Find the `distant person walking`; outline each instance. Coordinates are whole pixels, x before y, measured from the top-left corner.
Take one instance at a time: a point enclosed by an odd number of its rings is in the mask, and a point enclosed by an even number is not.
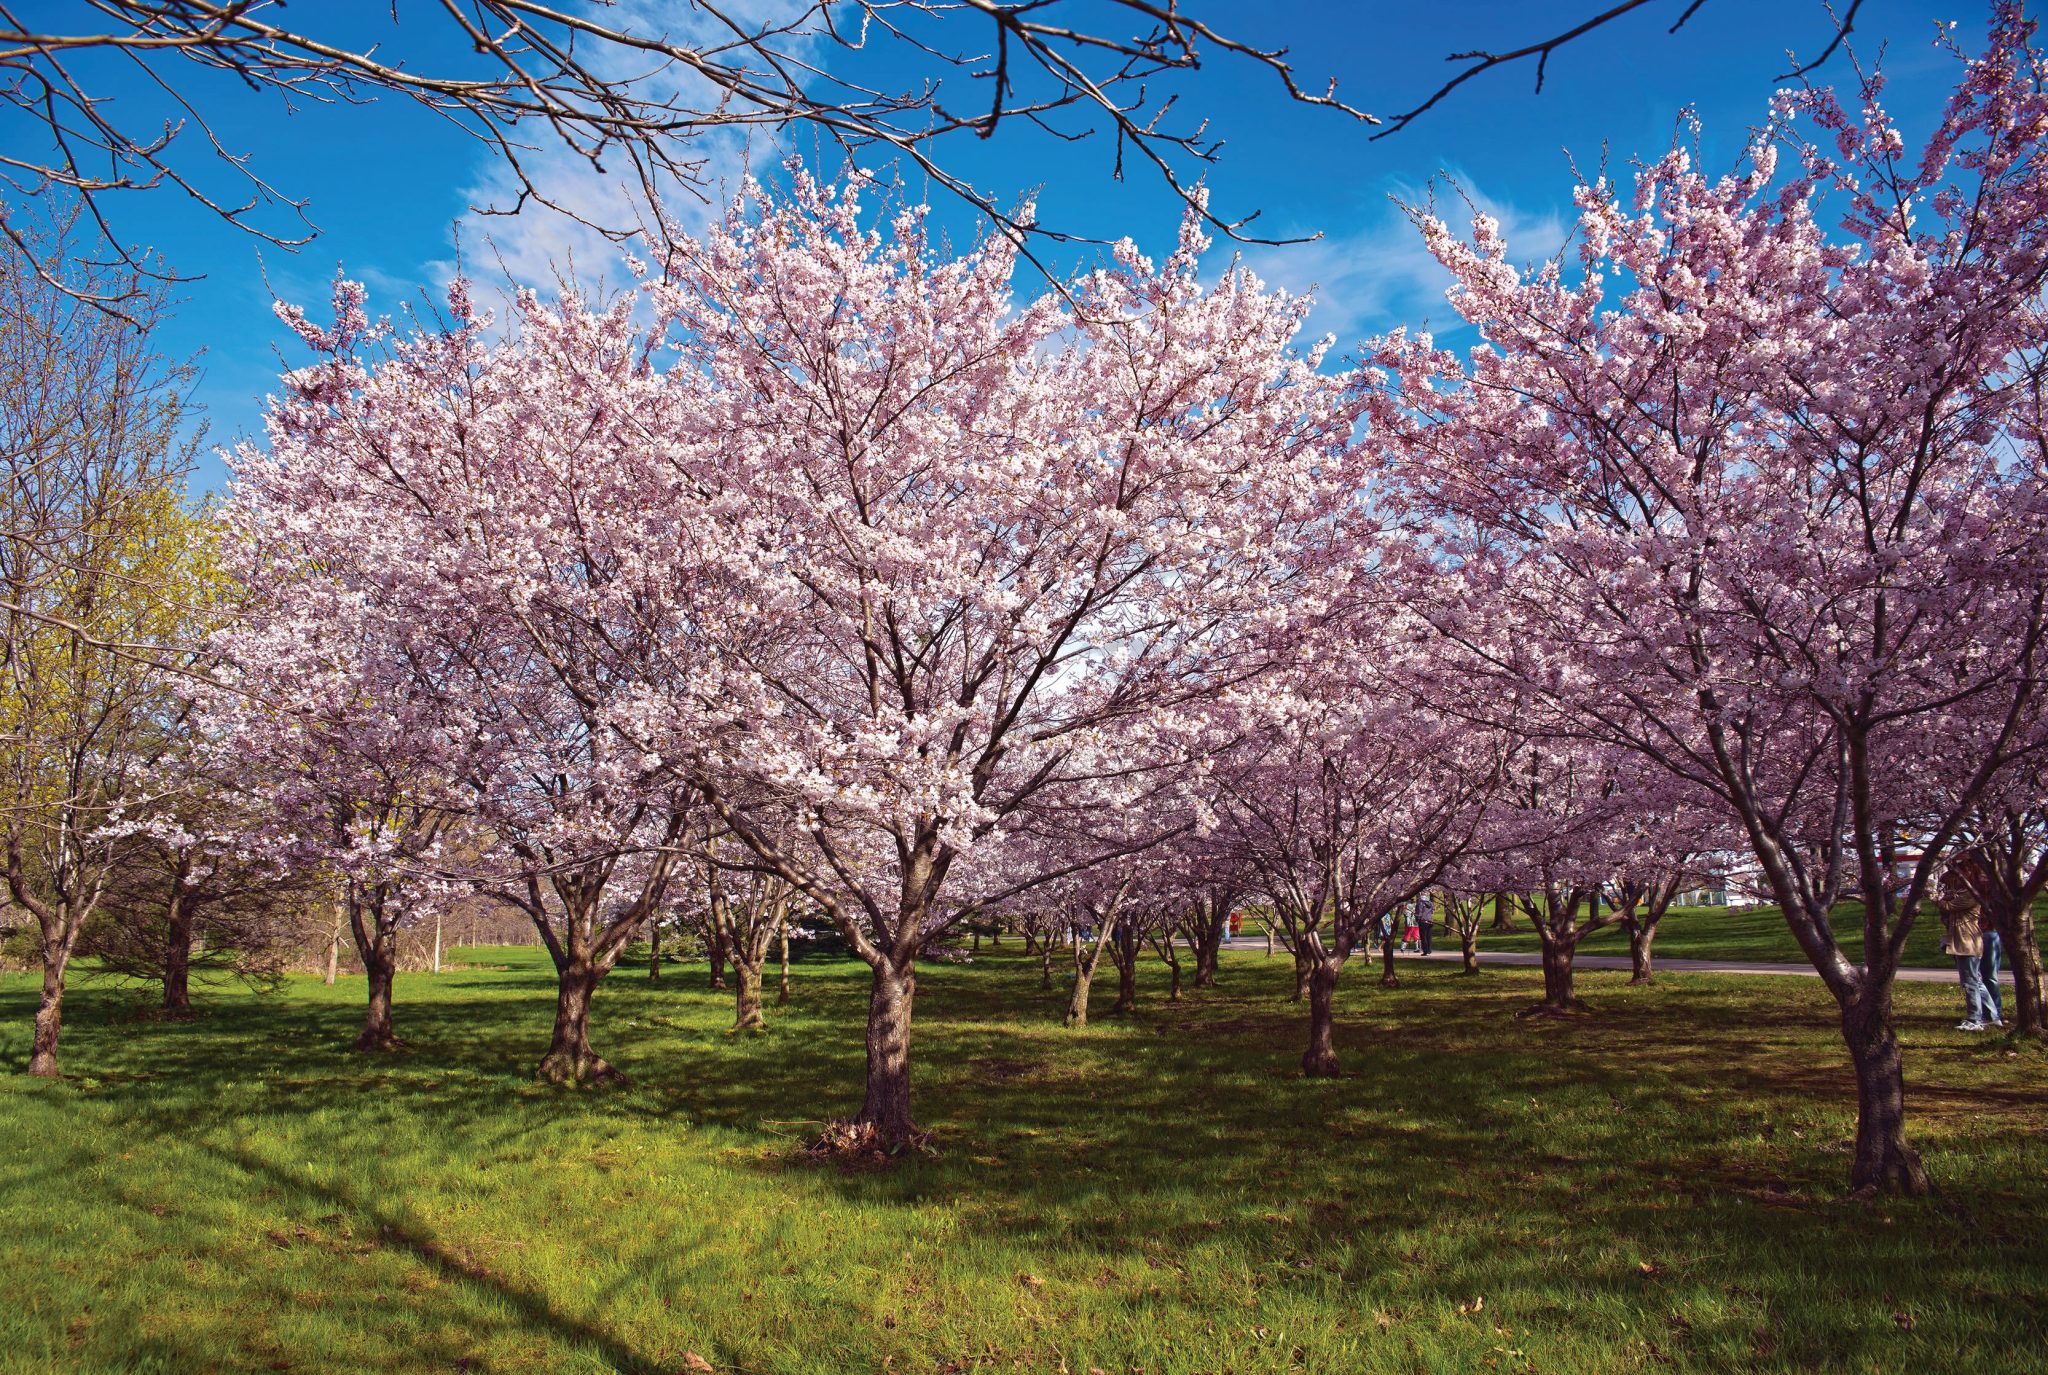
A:
[[[1419,929],[1421,953],[1426,956],[1433,953],[1433,901],[1427,893],[1417,899],[1416,906]]]
[[[2002,1025],[1997,1008],[1986,991],[1981,971],[1985,945],[1980,905],[1953,865],[1943,873],[1937,900],[1950,954],[1955,958],[1964,998],[1964,1017],[1956,1029],[1966,1031],[1984,1031],[1988,1025]]]
[[[1996,923],[1982,920],[1982,896],[1992,880],[1980,852],[1973,850],[1965,853],[1951,866],[1979,909],[1982,952],[1978,958],[1978,969],[1990,1026],[2003,1027],[2000,981],[2002,957],[2002,939]]]

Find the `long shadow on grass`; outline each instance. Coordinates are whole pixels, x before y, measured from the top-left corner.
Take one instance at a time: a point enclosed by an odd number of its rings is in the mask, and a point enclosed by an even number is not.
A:
[[[366,1225],[381,1247],[398,1251],[433,1272],[438,1280],[455,1282],[478,1295],[499,1301],[516,1313],[522,1326],[536,1335],[552,1337],[593,1352],[620,1375],[663,1375],[658,1366],[614,1333],[563,1311],[545,1296],[517,1284],[468,1255],[441,1242],[391,1208],[382,1207],[341,1184],[322,1185],[293,1174],[247,1149],[217,1149],[216,1154],[224,1161],[268,1182],[271,1188],[297,1200],[339,1210]]]

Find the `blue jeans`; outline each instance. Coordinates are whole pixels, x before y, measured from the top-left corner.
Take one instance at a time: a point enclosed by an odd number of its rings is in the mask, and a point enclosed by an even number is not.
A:
[[[1982,955],[1957,955],[1955,959],[1964,996],[1964,1022],[1979,1023],[1988,1020],[1989,1012],[1988,1003],[1979,966]]]
[[[2002,1022],[2002,1003],[1999,980],[2002,951],[2000,936],[1996,931],[1987,929],[1982,936],[1982,953],[1977,960],[1979,976],[1983,990],[1983,1004],[1988,1013],[1986,1020]]]

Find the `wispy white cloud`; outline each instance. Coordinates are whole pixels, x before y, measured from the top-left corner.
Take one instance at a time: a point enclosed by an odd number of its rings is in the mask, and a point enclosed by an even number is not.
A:
[[[559,281],[599,296],[626,286],[625,249],[612,235],[651,225],[655,218],[640,185],[619,173],[626,159],[614,155],[604,172],[565,144],[554,141],[520,153],[521,166],[539,195],[520,204],[521,180],[502,159],[482,149],[470,178],[456,188],[462,208],[454,227],[463,273],[488,285],[508,283],[551,291]],[[703,165],[698,185],[662,188],[661,214],[686,229],[703,223],[737,192],[749,170],[782,156],[774,135],[768,129],[724,127],[694,134],[687,153]],[[627,32],[699,46],[732,41],[732,28],[694,7],[663,0],[617,0],[589,6],[599,21]],[[646,76],[646,54],[578,49],[602,77],[640,83],[651,99],[674,97],[683,105],[706,109],[717,105],[717,95],[703,78],[674,69]],[[810,9],[802,0],[731,0],[718,8],[732,23],[752,29],[791,23]],[[457,261],[452,257],[422,265],[437,286],[457,274]],[[818,40],[786,36],[777,40],[779,49],[802,52]]]
[[[1316,299],[1308,329],[1335,334],[1340,350],[1398,325],[1432,329],[1442,336],[1464,327],[1445,299],[1452,279],[1427,251],[1420,234],[1394,200],[1412,206],[1430,201],[1429,187],[1395,187],[1390,199],[1360,211],[1349,224],[1326,228],[1323,237],[1308,243],[1246,249],[1243,261],[1269,283],[1298,293],[1313,291]],[[1438,184],[1433,209],[1456,229],[1468,228],[1473,212],[1498,218],[1512,258],[1521,263],[1548,259],[1566,245],[1573,221],[1558,207],[1525,207],[1490,195],[1464,178],[1454,178]]]

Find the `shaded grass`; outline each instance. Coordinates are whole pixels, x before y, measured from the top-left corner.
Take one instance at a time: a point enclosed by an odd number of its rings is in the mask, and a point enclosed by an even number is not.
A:
[[[821,959],[800,964],[796,1001],[763,1037],[727,1038],[731,1004],[684,969],[656,987],[623,970],[599,994],[593,1039],[636,1083],[619,1092],[567,1093],[531,1081],[551,1021],[551,972],[537,951],[500,950],[488,968],[400,978],[401,1056],[349,1055],[362,984],[297,980],[277,999],[209,989],[205,1016],[187,1025],[136,1021],[137,995],[87,986],[69,1006],[63,1084],[23,1078],[32,990],[22,976],[0,978],[0,1229],[10,1302],[0,1306],[0,1371],[679,1371],[692,1351],[723,1369],[753,1372],[1216,1371],[2042,1370],[2048,1323],[2048,1064],[1950,1030],[1952,989],[1900,987],[1915,1133],[1941,1189],[1933,1200],[1841,1203],[1854,1098],[1825,992],[1806,981],[1679,976],[1632,990],[1621,973],[1580,976],[1595,1017],[1528,1024],[1510,1016],[1540,985],[1533,971],[1402,970],[1403,987],[1384,992],[1357,966],[1340,992],[1342,1079],[1300,1079],[1301,1020],[1284,959],[1229,955],[1220,989],[1164,1003],[1153,964],[1139,1015],[1069,1033],[1031,964],[1009,953],[920,975],[918,1111],[945,1153],[855,1173],[801,1162],[791,1148],[858,1093],[865,968]]]

